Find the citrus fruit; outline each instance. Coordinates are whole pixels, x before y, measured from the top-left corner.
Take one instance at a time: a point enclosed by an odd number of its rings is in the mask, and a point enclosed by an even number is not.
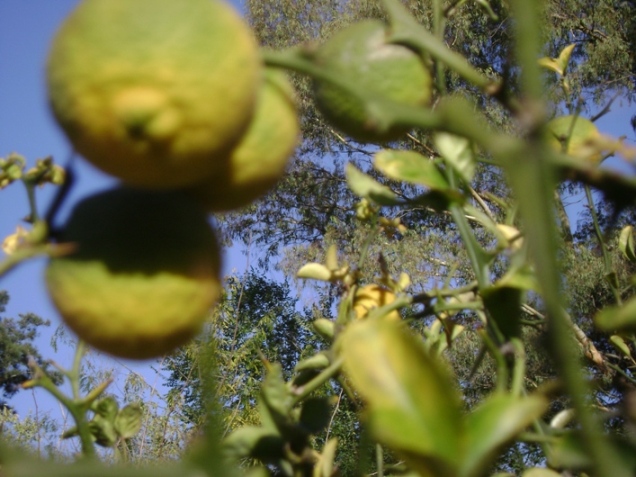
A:
[[[299,135],[299,126],[292,87],[282,72],[268,69],[258,98],[254,115],[247,131],[238,145],[231,153],[223,169],[215,173],[201,184],[192,189],[192,194],[210,211],[216,212],[233,210],[247,205],[262,195],[276,183],[284,173],[285,167],[298,141]]]
[[[598,143],[602,136],[594,123],[587,119],[579,116],[568,115],[554,118],[546,124],[546,139],[548,143],[555,151],[562,152],[574,157],[584,159],[592,163],[597,164],[601,161],[603,156],[601,148]]]
[[[51,299],[66,323],[78,336],[94,347],[120,357],[142,359],[160,356],[183,344],[198,333],[210,308],[220,296],[220,251],[204,211],[188,197],[174,192],[150,191],[116,188],[84,199],[74,209],[61,235],[62,242],[72,244],[74,250],[69,254],[51,259],[46,269],[46,281]]]
[[[55,37],[48,57],[47,82],[50,103],[55,117],[77,152],[99,168],[131,185],[149,188],[174,188],[187,185],[216,170],[242,136],[250,121],[258,89],[261,67],[257,45],[249,28],[232,8],[221,0],[84,0],[70,15]]]
[[[357,290],[354,296],[353,305],[354,312],[357,319],[361,319],[366,318],[371,311],[379,307],[390,304],[395,301],[395,294],[387,289],[375,284],[370,284],[362,287]],[[400,314],[395,310],[386,315],[386,318],[393,320],[400,320]]]
[[[416,106],[429,104],[432,92],[432,81],[430,73],[418,55],[407,47],[386,42],[386,26],[380,20],[366,20],[349,26],[333,35],[318,50],[315,57],[315,62],[335,76],[344,78],[368,94],[401,103]],[[366,117],[364,105],[356,98],[335,84],[322,80],[316,80],[314,86],[316,104],[325,119],[337,128],[359,142],[385,142],[399,138],[406,130],[400,127],[381,132],[375,130]]]

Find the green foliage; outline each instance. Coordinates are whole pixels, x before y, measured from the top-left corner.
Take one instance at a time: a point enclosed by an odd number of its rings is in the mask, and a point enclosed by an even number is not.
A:
[[[31,359],[46,370],[50,368],[33,343],[38,334],[38,327],[47,326],[51,323],[31,313],[20,314],[19,319],[0,317],[0,387],[3,397],[7,398],[12,396],[19,391],[21,384],[32,378],[32,370],[29,366],[29,360]],[[9,294],[5,291],[0,291],[0,313],[4,313],[9,300]],[[51,377],[58,384],[61,380],[61,374],[51,371]],[[0,400],[0,408],[7,405],[5,401]]]

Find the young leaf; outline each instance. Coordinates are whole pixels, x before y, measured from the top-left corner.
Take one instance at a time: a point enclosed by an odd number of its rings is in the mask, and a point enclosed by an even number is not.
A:
[[[568,65],[571,54],[576,45],[577,44],[570,44],[563,49],[559,54],[558,58],[553,58],[545,57],[538,60],[540,65],[555,72],[560,76],[564,76]]]

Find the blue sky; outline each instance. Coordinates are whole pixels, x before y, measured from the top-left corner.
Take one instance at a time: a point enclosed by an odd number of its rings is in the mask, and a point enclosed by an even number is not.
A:
[[[70,152],[70,147],[54,122],[47,108],[44,84],[44,66],[48,46],[57,27],[77,2],[77,0],[0,0],[0,17],[2,24],[0,31],[0,158],[12,152],[17,152],[25,156],[31,166],[36,159],[51,155],[63,166]],[[5,289],[10,293],[11,299],[6,315],[13,317],[21,313],[32,312],[52,321],[52,327],[39,341],[43,354],[65,365],[70,363],[70,353],[66,348],[56,354],[49,347],[50,334],[60,322],[56,312],[50,305],[43,284],[42,274],[45,261],[39,258],[24,264],[0,280],[0,289]],[[17,183],[0,192],[0,240],[14,231],[28,210],[24,188]],[[616,136],[626,135],[629,145],[636,145],[634,133],[629,125],[629,120],[635,109],[622,104],[617,100],[611,113],[596,123],[602,132]],[[71,205],[80,197],[113,184],[113,180],[80,161],[77,165],[78,180],[68,201]],[[226,257],[225,270],[244,270],[246,259],[236,251]],[[27,411],[33,404],[31,396],[21,392],[12,402],[18,409]],[[40,210],[44,211],[55,189],[50,185],[38,192]],[[149,369],[147,364],[135,364],[135,369]],[[610,165],[619,163],[612,160]]]

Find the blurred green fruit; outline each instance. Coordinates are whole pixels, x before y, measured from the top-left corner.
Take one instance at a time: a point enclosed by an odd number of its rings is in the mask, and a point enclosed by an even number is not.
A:
[[[579,116],[569,115],[554,118],[546,124],[546,139],[549,145],[556,151],[597,164],[603,159],[602,148],[599,142],[601,135],[594,123],[587,119]]]
[[[47,69],[48,94],[54,115],[76,150],[95,166],[131,185],[150,188],[174,188],[187,186],[219,169],[230,151],[241,138],[251,119],[258,89],[261,67],[257,44],[249,27],[232,7],[222,0],[83,0],[67,18],[55,37],[49,55]]]
[[[71,254],[51,259],[46,270],[46,280],[51,299],[66,323],[79,337],[94,347],[119,357],[139,359],[153,358],[170,352],[197,335],[210,309],[220,296],[220,250],[204,211],[187,197],[177,193],[141,191],[119,188],[94,195],[80,202],[75,208],[63,231],[61,240],[74,246]]]
[[[299,136],[299,124],[294,99],[293,89],[283,72],[276,70],[266,70],[265,78],[260,91],[254,115],[247,131],[235,149],[230,153],[223,169],[217,172],[192,189],[192,195],[203,204],[206,209],[213,212],[228,211],[244,207],[263,195],[276,184],[283,174],[288,161],[298,142]]]

